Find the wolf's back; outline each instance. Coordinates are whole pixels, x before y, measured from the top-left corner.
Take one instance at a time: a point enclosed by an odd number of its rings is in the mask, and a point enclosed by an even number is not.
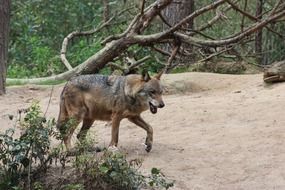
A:
[[[78,88],[82,90],[87,90],[95,87],[104,88],[108,87],[108,76],[102,75],[82,75],[71,79],[68,83],[69,85],[73,85]]]

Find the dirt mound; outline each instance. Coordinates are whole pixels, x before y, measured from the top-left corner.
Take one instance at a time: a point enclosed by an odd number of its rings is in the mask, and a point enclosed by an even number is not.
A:
[[[201,73],[195,72],[191,73],[172,74],[168,75],[163,78],[163,83],[166,90],[166,94],[189,94],[194,93],[214,91],[218,93],[220,91],[220,93],[233,91],[234,89],[249,88],[252,84],[257,85],[263,85],[261,78],[260,80],[261,74],[249,75],[233,75],[225,74],[205,73]]]
[[[164,97],[166,107],[158,111],[155,115],[147,112],[142,115],[154,128],[154,143],[152,153],[146,153],[142,144],[146,135],[143,130],[124,120],[121,125],[119,148],[128,154],[128,158],[140,157],[144,160],[142,170],[148,171],[153,167],[159,167],[170,178],[176,180],[175,189],[260,189],[285,189],[285,140],[285,118],[283,113],[285,105],[285,82],[269,86],[264,84],[262,80],[262,74],[250,75],[227,75],[204,73],[184,73],[178,74],[164,75],[162,79],[170,95]],[[63,85],[57,85],[52,92],[51,87],[28,86],[8,88],[7,95],[0,97],[0,114],[1,132],[14,124],[8,120],[7,114],[15,114],[19,108],[23,108],[29,106],[32,99],[39,99],[44,112],[49,102],[48,117],[57,117],[59,98]],[[103,122],[95,122],[91,132],[96,138],[100,146],[108,145],[110,138],[110,127]],[[52,95],[50,100],[51,91]]]

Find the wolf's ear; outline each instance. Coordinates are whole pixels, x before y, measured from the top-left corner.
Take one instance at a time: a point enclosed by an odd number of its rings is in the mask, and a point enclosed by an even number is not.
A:
[[[153,77],[157,79],[160,80],[161,77],[165,70],[166,69],[162,69],[158,74]]]
[[[149,82],[147,81],[151,80],[151,78],[147,71],[144,70],[142,73],[142,80],[146,82]]]

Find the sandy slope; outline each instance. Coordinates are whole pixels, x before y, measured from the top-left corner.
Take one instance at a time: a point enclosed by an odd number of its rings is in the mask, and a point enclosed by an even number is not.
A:
[[[140,157],[144,159],[142,170],[148,171],[152,167],[159,167],[170,178],[176,180],[175,189],[201,189],[206,190],[219,189],[267,189],[285,189],[285,118],[284,114],[285,102],[285,82],[269,86],[263,84],[261,75],[224,75],[204,73],[186,73],[165,76],[164,81],[168,86],[168,90],[172,95],[165,95],[166,107],[162,109],[155,115],[148,112],[144,113],[144,117],[154,128],[154,143],[153,150],[149,154],[144,151],[142,143],[145,137],[145,132],[127,121],[122,122],[120,133],[120,149],[128,154],[129,158]],[[44,112],[49,100],[50,88],[29,86],[8,88],[8,94],[0,99],[0,121],[1,127],[0,131],[4,131],[8,127],[14,124],[7,119],[7,114],[15,114],[18,108],[28,107],[33,98],[40,99]],[[108,144],[110,137],[110,127],[101,122],[96,122],[92,130],[96,135],[100,145]],[[47,115],[51,117],[57,117],[59,97],[62,85],[55,87],[52,95],[51,102]]]

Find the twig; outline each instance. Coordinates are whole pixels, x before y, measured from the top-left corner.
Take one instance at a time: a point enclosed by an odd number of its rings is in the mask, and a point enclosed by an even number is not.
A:
[[[226,48],[220,51],[214,53],[201,60],[198,61],[198,63],[204,62],[209,60],[214,57],[219,55],[233,48],[233,46],[229,47],[231,48]]]
[[[107,64],[107,66],[112,67],[119,70],[123,71],[125,68],[120,66],[121,65],[116,64],[112,62],[111,62]]]
[[[196,29],[196,31],[202,31],[210,27],[214,24],[219,20],[222,18],[222,14],[217,14],[218,13],[220,12],[216,12],[216,15],[215,17],[214,17],[204,25]],[[227,5],[222,12],[225,13],[231,9],[231,5]],[[238,1],[233,2],[235,3]]]
[[[175,31],[180,27],[190,20],[208,11],[216,8],[222,4],[225,3],[225,0],[218,0],[216,1],[215,1],[211,4],[193,12],[193,13],[189,15],[183,19],[178,23],[172,27],[167,31],[165,32],[167,33],[171,33]]]
[[[128,69],[131,70],[136,67],[143,63],[147,60],[151,58],[150,54],[149,56],[147,56],[131,64]]]
[[[157,62],[162,65],[164,65],[166,64],[162,61],[156,56],[155,57],[156,62]]]
[[[167,25],[167,26],[172,27],[170,23],[165,19],[161,13],[158,14],[160,18],[162,21],[163,22]]]
[[[242,16],[241,25],[241,30],[243,33],[244,28],[245,16],[245,15]],[[243,10],[246,12],[247,8],[247,4],[249,2],[246,0],[245,1]]]
[[[107,64],[109,65],[107,66],[110,66],[122,71],[125,74],[127,74],[136,67],[137,67],[145,62],[146,60],[151,58],[150,54],[149,56],[147,56],[137,61],[130,60],[130,58],[127,60],[132,64],[129,66],[121,66],[111,62]]]
[[[173,66],[175,65],[172,65],[172,61],[174,60],[176,55],[179,50],[180,46],[180,44],[177,44],[174,48],[171,54],[171,55],[168,60],[167,63],[165,70],[165,73],[169,73],[169,71],[175,67],[177,65]]]
[[[174,35],[182,40],[183,42],[191,44],[195,44],[204,46],[215,47],[227,45],[236,43],[240,40],[250,35],[259,29],[265,26],[269,23],[284,16],[285,14],[285,10],[283,10],[279,12],[273,15],[274,16],[267,17],[263,19],[259,22],[257,22],[250,26],[241,33],[236,34],[232,36],[229,38],[218,40],[203,40],[191,37],[188,36],[179,32],[175,32]],[[144,41],[147,41],[145,38]]]
[[[270,15],[271,15],[275,14],[277,10],[279,7],[279,6],[283,0],[279,0],[275,5],[272,10]]]
[[[232,8],[239,12],[243,15],[247,17],[252,20],[259,22],[260,20],[260,19],[242,10],[237,6],[229,0],[226,0],[228,4],[229,3],[232,7]],[[267,26],[265,26],[266,29],[282,38],[283,38],[283,35],[275,31],[269,27]],[[274,8],[270,14],[271,17],[274,14],[272,13],[276,11],[276,5],[278,8],[277,4],[278,6],[278,3],[276,3]]]
[[[144,13],[145,1],[146,0],[142,0],[141,11],[141,15],[145,14]]]
[[[48,109],[50,105],[53,92],[54,88],[54,85],[52,85],[52,88],[50,93],[49,100],[46,110],[44,114],[44,118],[46,116]]]
[[[171,56],[171,53],[170,53],[166,51],[161,49],[154,46],[151,46],[152,49],[163,55],[165,55],[169,57]],[[176,55],[175,58],[179,59],[182,58],[178,55]]]

